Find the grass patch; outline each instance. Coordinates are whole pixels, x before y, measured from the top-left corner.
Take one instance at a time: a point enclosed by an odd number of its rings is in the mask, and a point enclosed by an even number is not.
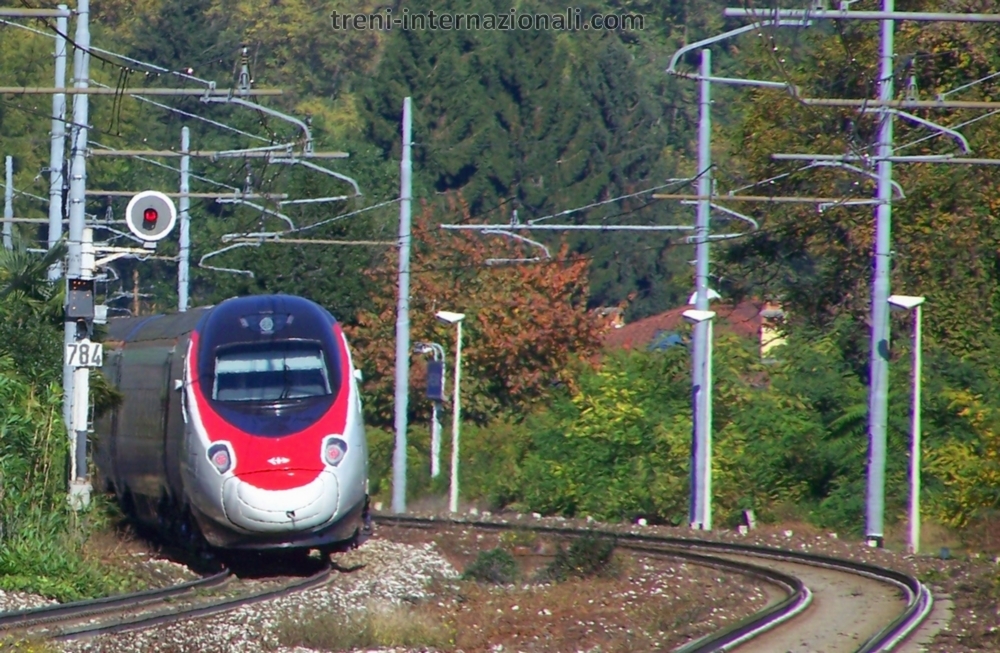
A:
[[[23,506],[13,532],[9,532],[0,551],[0,589],[33,593],[64,602],[130,592],[150,587],[149,579],[136,572],[124,552],[108,550],[105,546],[95,546],[95,535],[111,529],[108,519],[108,508],[103,497],[95,497],[90,509],[84,513],[74,514],[60,506],[51,506],[52,512],[47,514],[38,508],[46,503]]]
[[[331,651],[347,651],[358,648],[399,647],[413,647],[448,648],[454,641],[454,635],[446,625],[440,623],[431,616],[412,607],[396,607],[371,606],[367,609],[346,615],[318,615],[304,619],[288,616],[278,624],[277,635],[281,645],[289,647],[301,646],[308,648]]]
[[[501,548],[481,552],[477,557],[467,568],[463,574],[462,579],[505,585],[515,582],[519,576],[519,567],[517,562],[509,552]]]
[[[571,578],[610,577],[618,577],[621,568],[615,561],[613,556],[617,543],[612,539],[588,536],[573,540],[567,549],[560,545],[554,560],[539,573],[539,580],[562,582]]]
[[[9,636],[0,640],[0,652],[7,653],[59,653],[60,649],[53,644],[44,640],[18,639]]]
[[[512,530],[501,533],[499,538],[501,547],[507,548],[524,547],[534,547],[538,542],[539,538],[538,534],[531,531],[521,530]]]
[[[111,508],[102,497],[96,497],[88,510],[73,513],[66,501],[65,471],[68,455],[68,444],[61,422],[61,392],[57,386],[36,387],[16,375],[10,360],[0,355],[0,465],[0,534],[4,543],[0,549],[0,589],[35,593],[64,602],[128,591],[136,587],[136,581],[118,564],[102,564],[101,557],[87,551],[92,533],[109,527]]]

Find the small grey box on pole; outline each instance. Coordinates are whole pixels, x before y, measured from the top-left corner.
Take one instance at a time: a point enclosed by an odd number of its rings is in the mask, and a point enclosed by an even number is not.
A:
[[[189,214],[190,204],[189,190],[190,172],[190,132],[188,127],[184,126],[182,130],[180,172],[179,225],[178,289],[178,312],[186,312],[189,300],[189,270],[190,248]]]
[[[411,97],[406,97],[403,104],[402,127],[402,154],[401,161],[399,243],[398,302],[396,329],[395,410],[395,427],[396,433],[393,463],[393,487],[392,508],[395,513],[406,512],[406,479],[410,337],[409,305],[410,283],[411,207],[411,130]]]

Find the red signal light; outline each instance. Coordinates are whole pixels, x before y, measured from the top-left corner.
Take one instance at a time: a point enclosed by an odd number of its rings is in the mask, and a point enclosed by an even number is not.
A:
[[[146,208],[143,213],[143,228],[146,230],[153,230],[156,226],[158,219],[158,212],[152,208]]]

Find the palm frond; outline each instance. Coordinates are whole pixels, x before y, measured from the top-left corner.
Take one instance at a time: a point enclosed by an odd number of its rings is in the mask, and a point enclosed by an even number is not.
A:
[[[68,249],[65,240],[61,240],[43,255],[28,252],[22,240],[16,240],[12,249],[0,248],[0,299],[19,292],[31,299],[44,302],[50,300],[57,291],[56,285],[48,281],[48,270],[65,256]]]

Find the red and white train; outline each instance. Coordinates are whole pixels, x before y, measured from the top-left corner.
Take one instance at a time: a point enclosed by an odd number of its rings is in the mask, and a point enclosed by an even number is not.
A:
[[[123,404],[97,421],[94,454],[100,485],[116,494],[128,516],[175,541],[221,549],[270,549],[315,548],[329,551],[355,543],[370,524],[368,492],[368,455],[356,372],[342,328],[330,313],[310,300],[288,295],[262,295],[236,298],[179,314],[110,319],[103,372],[124,396]]]

